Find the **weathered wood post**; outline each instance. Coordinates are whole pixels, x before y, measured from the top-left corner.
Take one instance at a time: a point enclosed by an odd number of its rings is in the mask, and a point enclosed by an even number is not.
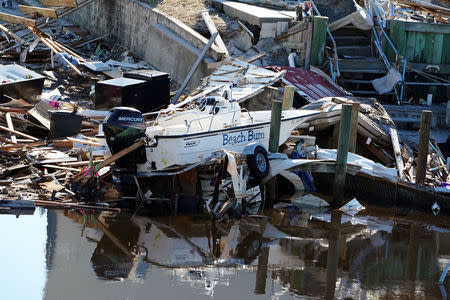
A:
[[[257,294],[265,294],[266,285],[267,273],[268,265],[269,247],[265,247],[261,250],[261,254],[258,258],[258,262],[256,274],[256,277],[254,293]]]
[[[294,97],[295,89],[293,86],[285,86],[284,90],[284,94],[282,108],[283,110],[287,110],[291,109],[293,105],[293,101]]]
[[[279,144],[280,131],[281,119],[282,106],[282,102],[277,100],[273,100],[272,102],[271,119],[270,129],[269,144],[269,152],[274,153],[278,152]]]
[[[431,125],[432,112],[428,110],[422,110],[420,129],[419,145],[417,162],[416,179],[416,184],[424,184],[425,182],[426,174],[427,160],[429,144],[429,139],[430,135]]]
[[[344,196],[344,189],[347,166],[347,161],[349,145],[349,139],[351,123],[352,105],[348,104],[343,104],[342,106],[338,145],[336,163],[336,169],[334,181],[333,192],[333,199],[331,205],[334,207],[340,206]]]
[[[279,144],[280,130],[281,122],[282,102],[277,100],[273,100],[272,103],[271,120],[269,142],[269,152],[274,153],[278,152]],[[276,187],[276,178],[274,177],[269,180],[265,185],[265,195],[264,208],[273,208],[273,200],[276,199],[277,194]]]
[[[355,153],[356,152],[357,132],[358,127],[359,111],[360,104],[358,103],[353,103],[352,105],[351,124],[349,142],[349,152]]]

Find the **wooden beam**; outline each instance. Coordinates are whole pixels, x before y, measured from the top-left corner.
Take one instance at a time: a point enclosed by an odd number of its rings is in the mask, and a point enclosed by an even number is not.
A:
[[[24,138],[30,139],[34,141],[37,141],[40,140],[34,137],[23,133],[15,130],[12,130],[8,128],[1,125],[0,126],[0,130],[2,130],[16,135],[19,136],[26,137]]]
[[[23,24],[35,26],[35,20],[14,15],[2,12],[0,12],[0,20],[4,21],[8,23],[15,24]]]
[[[339,136],[337,152],[336,165],[336,172],[334,177],[333,194],[333,199],[330,204],[334,207],[341,206],[344,195],[345,180],[347,169],[347,162],[349,145],[349,141],[351,125],[352,105],[348,104],[342,104],[340,125],[339,132]]]
[[[186,87],[193,75],[196,70],[207,53],[207,52],[212,45],[218,34],[218,32],[216,32],[211,35],[211,37],[206,45],[202,51],[199,55],[196,61],[192,67],[191,68],[183,83],[179,89],[178,89],[177,93],[173,99],[172,98],[171,104],[175,104],[177,100]]]
[[[421,121],[419,136],[419,143],[417,160],[416,177],[416,184],[425,184],[427,166],[427,162],[429,146],[429,140],[431,128],[432,111],[426,110],[422,110]]]
[[[0,24],[0,30],[1,30],[7,34],[8,35],[15,39],[17,42],[21,43],[25,43],[25,41],[20,37],[13,32],[11,31],[6,27]]]
[[[284,110],[288,110],[292,109],[294,96],[295,92],[295,88],[292,86],[285,86],[284,91],[282,109]]]
[[[356,147],[357,133],[359,116],[360,104],[358,103],[352,103],[351,127],[350,131],[349,144],[349,152],[356,153]]]
[[[266,53],[264,52],[257,54],[245,60],[246,61],[244,62],[251,63],[257,60],[261,59],[266,56]]]
[[[404,166],[403,159],[401,155],[401,150],[398,137],[398,133],[396,129],[391,127],[390,132],[392,143],[393,148],[396,162],[398,173],[400,180],[404,181],[406,180],[404,172]]]
[[[13,122],[12,121],[11,115],[8,111],[5,115],[6,121],[7,121],[7,125],[10,130],[14,130]],[[11,139],[12,143],[17,144],[17,140],[16,136],[12,134],[11,137]]]
[[[111,164],[117,160],[140,147],[145,145],[145,141],[146,140],[142,139],[140,140],[134,144],[118,152],[101,162],[99,168],[98,166],[98,170]],[[81,174],[78,174],[73,180],[74,184],[82,180],[82,178],[84,182],[88,182],[86,181],[89,180],[89,176],[83,177],[85,175]]]
[[[18,5],[19,9],[19,11],[25,14],[32,16],[32,17],[37,16],[48,17],[53,18],[57,18],[57,14],[55,9],[38,7],[22,5]]]
[[[216,32],[218,32],[216,27],[209,14],[207,11],[203,11],[202,13],[202,17],[211,35],[215,33]],[[218,34],[215,40],[216,45],[228,56],[229,56],[229,53],[221,37],[220,38],[220,34]]]
[[[41,4],[45,6],[56,7],[77,7],[76,2],[76,0],[41,0]]]

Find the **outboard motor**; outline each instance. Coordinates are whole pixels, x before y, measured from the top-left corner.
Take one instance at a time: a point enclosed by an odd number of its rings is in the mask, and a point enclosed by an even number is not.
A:
[[[145,132],[146,128],[143,115],[139,110],[128,107],[116,107],[111,109],[104,121],[103,130],[107,144],[112,154],[114,154],[132,145],[145,136]],[[115,162],[117,169],[126,173],[136,173],[136,164],[145,163],[146,161],[145,147],[141,147],[120,158]]]

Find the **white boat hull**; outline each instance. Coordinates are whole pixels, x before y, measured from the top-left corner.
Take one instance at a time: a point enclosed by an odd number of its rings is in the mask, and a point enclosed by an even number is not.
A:
[[[255,122],[252,124],[221,129],[188,134],[155,136],[157,142],[155,146],[146,147],[147,163],[138,165],[138,173],[146,173],[176,168],[196,163],[205,159],[211,155],[215,151],[222,149],[238,152],[243,152],[245,147],[252,143],[260,143],[267,149],[269,144],[270,124],[270,111],[265,112],[254,112],[255,119],[264,119],[267,121]],[[292,130],[298,127],[303,123],[311,116],[317,113],[313,111],[284,111],[281,123],[279,145],[283,144],[287,140],[290,135]]]

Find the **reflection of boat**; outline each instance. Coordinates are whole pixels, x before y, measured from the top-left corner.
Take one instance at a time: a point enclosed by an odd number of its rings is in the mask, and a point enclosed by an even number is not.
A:
[[[414,293],[414,298],[436,298],[440,295],[436,283],[448,259],[450,236],[447,219],[439,216],[428,217],[419,214],[413,218],[396,216],[394,221],[390,210],[378,211],[376,218],[371,215],[343,216],[337,222],[332,215],[323,213],[299,215],[299,210],[291,208],[268,211],[268,218],[247,217],[234,223],[212,222],[204,218],[186,217],[173,217],[150,219],[137,216],[133,218],[113,213],[102,213],[95,217],[85,217],[75,211],[58,212],[54,246],[48,250],[49,255],[54,257],[47,274],[46,294],[48,299],[66,299],[68,294],[75,298],[103,299],[132,297],[140,299],[159,293],[168,299],[195,298],[200,294],[214,295],[216,299],[246,299],[254,297],[254,293],[264,292],[273,296],[279,292],[288,292],[304,298],[324,298],[328,290],[339,299],[364,293],[374,298],[391,297],[393,289],[399,295],[411,295],[411,282],[416,282],[423,289]],[[245,261],[235,250],[240,245],[245,245],[244,239],[253,231],[262,235],[262,244],[259,256]],[[165,253],[176,251],[193,263],[183,262],[182,257]],[[106,284],[98,280],[116,280]],[[259,247],[249,247],[249,254]],[[415,281],[404,280],[407,273],[410,279]],[[334,268],[330,265],[333,260],[336,264]],[[153,255],[146,252],[159,251]],[[234,251],[227,251],[229,245]],[[64,282],[72,283],[65,287]],[[96,272],[102,269],[108,272]]]
[[[167,170],[197,163],[203,161],[222,148],[240,153],[250,144],[259,144],[267,149],[269,140],[269,134],[271,111],[244,111],[236,101],[232,100],[230,90],[225,90],[223,96],[205,98],[189,108],[179,108],[182,106],[170,106],[166,110],[161,110],[151,122],[145,124],[143,115],[138,110],[122,107],[112,109],[105,120],[104,129],[106,140],[112,153],[115,153],[129,146],[138,139],[144,137],[148,140],[148,144],[139,156],[127,156],[127,160],[122,159],[122,167],[136,167],[138,172],[143,176],[148,175],[155,171]],[[282,114],[279,144],[284,143],[292,131],[318,112],[307,110],[284,110]]]

